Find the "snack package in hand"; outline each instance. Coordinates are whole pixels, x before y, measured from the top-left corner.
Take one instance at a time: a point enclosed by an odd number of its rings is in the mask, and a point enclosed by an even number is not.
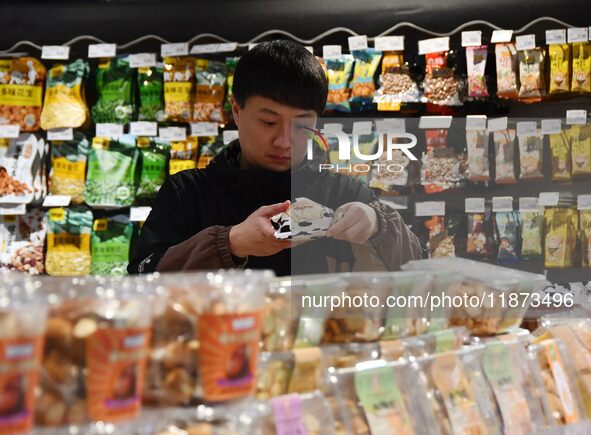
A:
[[[280,240],[291,240],[295,242],[303,242],[325,237],[326,233],[332,222],[334,215],[334,211],[315,202],[306,198],[296,198],[288,210],[271,218],[271,222],[275,230],[275,237]]]

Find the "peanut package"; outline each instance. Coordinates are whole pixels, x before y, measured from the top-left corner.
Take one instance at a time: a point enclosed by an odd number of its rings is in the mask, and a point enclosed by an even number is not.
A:
[[[192,116],[193,89],[195,77],[195,70],[194,59],[190,57],[166,57],[164,60],[164,71],[163,69],[164,85],[165,117],[167,121],[184,122],[189,122]]]
[[[443,52],[439,53],[431,53],[426,55],[426,74],[423,83],[425,102],[429,102],[437,105],[450,106],[454,106],[461,105],[458,90],[458,81],[454,69],[448,66],[448,52]]]
[[[417,84],[409,69],[408,65],[404,61],[404,57],[402,52],[386,52],[383,57],[382,64],[382,69],[380,77],[380,87],[374,100],[378,105],[378,111],[395,110],[400,110],[400,103],[413,102],[418,102],[420,99],[420,92]]]
[[[196,94],[193,109],[192,122],[216,122],[224,125],[224,116],[223,107],[225,95],[225,89],[228,72],[227,65],[222,62],[203,59],[195,59],[196,83]]]

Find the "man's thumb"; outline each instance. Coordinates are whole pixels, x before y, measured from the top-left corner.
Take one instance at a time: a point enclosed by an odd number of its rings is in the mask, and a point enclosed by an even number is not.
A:
[[[261,207],[261,211],[264,216],[272,217],[273,216],[286,211],[290,206],[291,203],[288,199],[287,201],[280,203],[275,204]]]

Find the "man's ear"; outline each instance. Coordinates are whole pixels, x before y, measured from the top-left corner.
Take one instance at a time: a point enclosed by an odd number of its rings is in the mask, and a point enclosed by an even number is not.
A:
[[[232,109],[232,113],[235,125],[238,126],[239,124],[240,110],[240,106],[233,95],[232,94],[231,101]]]

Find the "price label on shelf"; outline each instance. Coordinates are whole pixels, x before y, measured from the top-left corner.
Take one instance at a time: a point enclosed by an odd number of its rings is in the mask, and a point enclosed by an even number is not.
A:
[[[492,198],[493,202],[493,212],[509,212],[513,211],[513,197],[509,196],[504,196],[506,197],[494,197]]]
[[[382,37],[376,37],[374,41],[374,46],[376,50],[385,51],[404,51],[404,36],[386,36]]]
[[[487,115],[468,115],[466,118],[466,131],[481,131],[487,129]]]
[[[326,59],[337,58],[341,56],[342,54],[342,47],[339,45],[324,45],[322,48],[323,58]]]
[[[42,206],[51,208],[54,207],[66,207],[70,205],[71,200],[71,196],[67,195],[47,195],[44,200]]]
[[[368,44],[367,37],[366,35],[360,35],[358,36],[354,36],[348,37],[348,41],[349,51],[362,50],[364,50],[368,48]]]
[[[508,118],[506,117],[502,117],[500,118],[488,119],[488,130],[491,131],[495,131],[506,130],[508,126]]]
[[[468,213],[485,213],[485,198],[466,198],[465,201],[465,212]]]
[[[491,43],[506,43],[511,42],[513,34],[513,30],[494,30],[491,37]]]
[[[51,129],[47,131],[47,139],[50,141],[66,141],[73,140],[73,128],[59,128],[57,129]]]
[[[214,122],[200,122],[196,123],[191,123],[191,135],[196,137],[213,136],[217,136],[219,133],[218,128],[218,124]]]
[[[106,137],[115,138],[123,135],[124,126],[120,124],[108,123],[97,123],[96,126],[96,137]]]
[[[552,30],[546,30],[546,43],[547,45],[558,44],[563,44],[567,42],[566,30],[564,29],[554,29]]]
[[[585,195],[578,195],[577,200],[577,206],[578,210],[591,210],[591,195],[587,194]]]
[[[530,34],[526,35],[521,35],[516,37],[516,49],[519,51],[524,50],[528,50],[536,48],[536,45],[535,34]]]
[[[481,46],[482,44],[482,31],[466,31],[461,33],[461,37],[462,43],[462,47]]]
[[[66,46],[43,46],[41,56],[42,59],[53,60],[68,60],[70,52],[70,47]]]
[[[541,121],[541,130],[543,134],[557,134],[561,133],[562,130],[561,125],[561,120],[559,119],[547,119]]]
[[[541,192],[539,195],[539,205],[545,207],[554,207],[558,206],[559,200],[560,195],[559,192]]]
[[[368,135],[372,134],[373,125],[373,121],[363,121],[361,122],[354,122],[352,128],[352,134],[355,136]]]
[[[585,125],[587,121],[587,111],[585,110],[567,110],[566,117],[566,123],[569,125]]]
[[[159,128],[159,139],[166,141],[186,141],[186,129],[183,127],[167,127],[165,128]]]
[[[531,122],[532,121],[528,121],[526,122],[517,122],[517,136],[529,136],[537,134],[537,124],[535,121]]]
[[[136,122],[130,122],[130,134],[136,136],[158,136],[158,124],[155,122],[141,121]]]
[[[88,58],[108,58],[115,57],[117,49],[115,44],[91,44],[88,48]]]
[[[445,201],[427,201],[425,202],[415,202],[415,214],[417,217],[436,216],[445,216]]]
[[[568,31],[568,42],[571,43],[587,42],[588,40],[588,28],[569,28]]]
[[[452,116],[421,116],[419,122],[419,129],[450,129],[452,121]]]
[[[224,52],[234,52],[237,48],[237,43],[233,42],[229,43],[222,43],[202,44],[198,44],[191,47],[190,53],[193,54],[219,53]]]
[[[376,133],[402,133],[406,132],[406,124],[404,118],[387,118],[389,119],[376,120]]]
[[[156,65],[156,53],[140,53],[136,54],[129,54],[129,63],[131,68],[141,68],[152,67]]]
[[[131,207],[130,210],[130,214],[129,221],[132,222],[145,222],[147,219],[151,211],[151,207]]]
[[[7,125],[0,125],[0,138],[7,138],[11,139],[18,138],[18,137],[20,133],[20,125],[9,124]]]
[[[189,43],[168,43],[161,45],[161,57],[178,56],[185,56],[189,54]]]
[[[237,130],[227,130],[222,133],[223,138],[223,143],[226,145],[230,143],[236,139],[239,139],[239,135]]]
[[[441,37],[437,38],[432,38],[424,40],[420,40],[418,44],[419,48],[419,55],[425,55],[431,53],[444,52],[449,51],[449,37]]]
[[[26,213],[26,205],[24,204],[10,205],[5,204],[0,206],[0,215],[3,216],[12,216],[25,215]]]
[[[523,212],[539,211],[539,198],[533,197],[522,197],[520,198],[519,199],[519,210]]]

